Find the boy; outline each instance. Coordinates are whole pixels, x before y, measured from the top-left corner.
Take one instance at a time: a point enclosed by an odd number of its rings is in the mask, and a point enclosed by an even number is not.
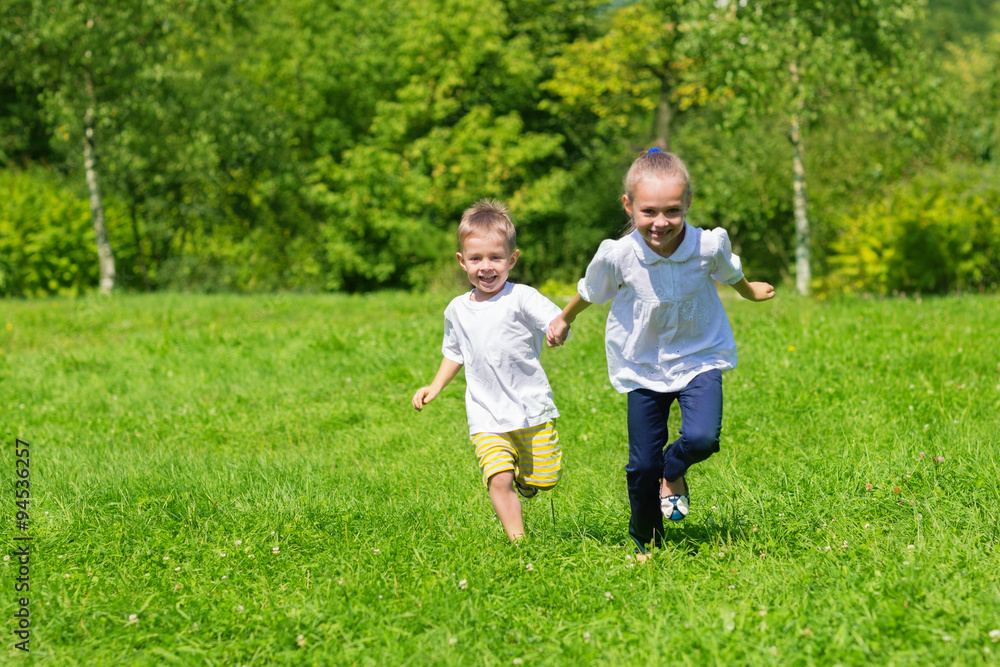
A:
[[[466,369],[466,406],[470,432],[484,482],[497,515],[512,543],[524,537],[521,505],[514,488],[526,499],[555,486],[561,474],[561,450],[553,421],[559,416],[549,384],[538,358],[550,322],[561,313],[559,308],[531,287],[506,281],[517,260],[516,233],[506,206],[494,200],[481,200],[465,211],[458,229],[458,261],[467,274],[474,289],[452,300],[445,311],[445,329],[442,350],[444,358],[431,384],[416,390],[411,403],[418,412],[438,396],[464,365]]]

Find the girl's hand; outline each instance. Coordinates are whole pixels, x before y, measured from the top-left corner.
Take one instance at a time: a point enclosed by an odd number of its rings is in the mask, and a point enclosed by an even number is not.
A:
[[[771,299],[775,296],[775,290],[771,284],[764,282],[750,282],[749,285],[753,294],[752,301],[763,301]]]
[[[434,390],[432,386],[425,386],[417,390],[412,399],[411,403],[417,411],[422,411],[423,406],[435,399],[439,392]]]
[[[571,328],[561,314],[552,320],[546,334],[546,343],[550,347],[560,346],[564,344]]]
[[[773,286],[765,282],[749,282],[744,278],[738,282],[731,285],[742,297],[748,300],[758,302],[768,300],[775,296],[775,292]]]

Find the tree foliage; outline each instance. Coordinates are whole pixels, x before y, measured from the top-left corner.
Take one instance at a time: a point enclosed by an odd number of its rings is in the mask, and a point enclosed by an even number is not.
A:
[[[842,232],[834,242],[833,269],[825,280],[825,288],[832,291],[887,293],[925,293],[995,289],[1000,285],[1000,168],[957,165],[943,172],[924,173],[910,182],[891,188],[881,200],[872,202],[842,222]]]
[[[260,290],[354,290],[417,286],[454,279],[454,230],[463,209],[481,196],[504,198],[514,210],[523,256],[516,279],[574,281],[601,239],[618,233],[625,221],[619,202],[622,175],[636,153],[652,145],[668,146],[686,158],[696,186],[692,222],[727,227],[755,277],[791,280],[795,252],[789,119],[799,114],[809,186],[813,265],[821,276],[840,265],[831,250],[847,224],[844,212],[883,199],[885,190],[928,169],[943,174],[954,161],[989,165],[998,151],[1000,37],[988,25],[998,3],[934,0],[924,23],[920,0],[825,2],[818,0],[637,0],[609,3],[593,0],[445,0],[344,0],[337,3],[211,0],[112,0],[104,4],[10,0],[0,10],[0,170],[24,211],[41,211],[30,190],[57,191],[77,202],[85,196],[82,149],[86,110],[93,108],[95,149],[120,284],[127,289]],[[48,279],[21,280],[38,262],[4,255],[5,294],[45,292]],[[56,254],[95,260],[93,235],[81,240],[69,212],[66,220],[40,216],[81,248],[71,251],[62,240]],[[8,207],[0,242],[10,248],[31,218]],[[52,291],[87,289],[95,273],[81,268],[72,280],[56,278]],[[955,27],[929,45],[923,27],[950,15]],[[983,17],[974,28],[963,23],[970,2]]]

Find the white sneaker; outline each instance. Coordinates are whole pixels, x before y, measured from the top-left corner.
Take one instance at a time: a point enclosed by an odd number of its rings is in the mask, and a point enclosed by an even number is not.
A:
[[[689,512],[689,506],[690,500],[688,495],[669,495],[665,497],[660,497],[661,511],[666,518],[672,521],[679,521],[685,518]]]

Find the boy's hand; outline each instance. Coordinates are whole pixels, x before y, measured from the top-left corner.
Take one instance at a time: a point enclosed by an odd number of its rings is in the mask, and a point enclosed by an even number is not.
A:
[[[416,391],[411,401],[412,406],[418,411],[421,411],[424,406],[435,399],[457,374],[462,369],[462,364],[447,358],[443,358],[438,371],[431,385],[422,387]]]
[[[417,390],[413,397],[411,402],[413,406],[417,411],[422,411],[423,406],[435,399],[439,392],[434,390],[432,386],[425,386]]]
[[[546,334],[546,343],[550,347],[560,346],[564,344],[568,335],[570,330],[570,326],[565,320],[561,314],[552,320]]]

